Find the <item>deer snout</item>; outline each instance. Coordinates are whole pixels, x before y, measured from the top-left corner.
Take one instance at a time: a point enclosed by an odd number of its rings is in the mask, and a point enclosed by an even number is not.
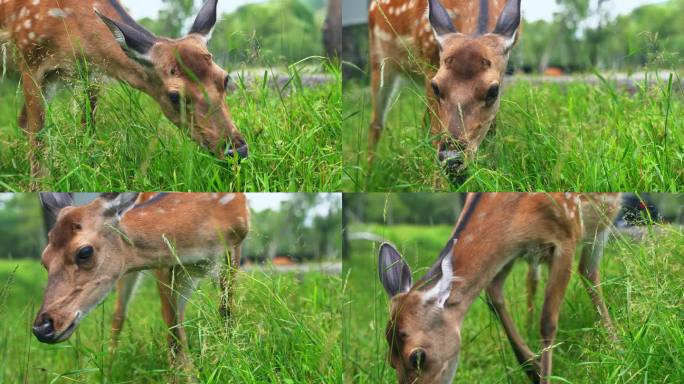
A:
[[[54,343],[56,339],[56,333],[54,327],[54,322],[51,316],[46,313],[41,313],[36,319],[32,328],[33,333],[40,342],[45,343]]]
[[[238,160],[242,160],[248,158],[249,154],[248,145],[242,136],[238,134],[233,137],[230,142],[226,144],[223,154],[228,158],[233,158],[237,155]]]
[[[448,145],[443,143],[440,146],[438,154],[439,161],[451,183],[455,185],[462,184],[465,180],[465,146],[458,143]]]

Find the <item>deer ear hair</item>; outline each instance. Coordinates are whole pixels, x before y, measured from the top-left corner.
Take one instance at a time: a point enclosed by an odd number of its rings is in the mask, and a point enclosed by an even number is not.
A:
[[[428,18],[436,40],[441,50],[445,39],[449,34],[456,33],[457,31],[448,13],[439,0],[428,0]]]
[[[115,21],[102,14],[96,9],[93,10],[108,28],[119,45],[130,58],[146,66],[152,66],[151,58],[149,54],[151,49],[158,40],[154,36],[149,33],[145,33],[126,24]]]
[[[498,19],[495,27],[493,33],[498,35],[504,38],[505,51],[508,51],[515,44],[518,30],[521,20],[521,0],[508,0],[501,14]]]
[[[379,278],[389,297],[391,298],[401,293],[408,292],[412,285],[412,278],[410,268],[393,245],[384,242],[380,247],[378,261]]]
[[[103,215],[106,217],[114,217],[118,220],[129,210],[135,205],[139,193],[132,193],[103,193],[100,197],[103,201]]]
[[[207,43],[211,38],[212,32],[217,20],[217,4],[218,0],[207,0],[203,5],[195,19],[195,20],[190,30],[189,34],[199,34]]]

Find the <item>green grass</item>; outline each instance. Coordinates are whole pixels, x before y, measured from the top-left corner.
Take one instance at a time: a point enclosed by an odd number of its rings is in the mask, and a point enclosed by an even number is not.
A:
[[[287,89],[274,89],[269,87],[271,72],[264,73],[262,79],[252,86],[245,86],[241,79],[235,79],[238,89],[228,95],[228,103],[234,120],[250,146],[250,157],[238,165],[231,159],[225,162],[219,161],[198,146],[188,135],[164,117],[158,105],[148,96],[120,83],[109,83],[102,93],[94,124],[82,127],[83,80],[70,84],[50,104],[41,138],[46,148],[42,157],[47,176],[39,181],[35,189],[61,191],[158,190],[189,191],[338,191],[342,170],[340,137],[341,123],[341,78],[338,66],[323,60],[308,59],[308,67],[314,65],[331,76],[332,82],[311,88],[302,85],[299,70],[294,66],[287,69],[291,80]],[[21,86],[17,81],[5,79],[0,84],[0,190],[17,191],[27,190],[31,184],[27,153],[28,141],[16,122],[22,103]]]
[[[338,383],[342,368],[339,340],[340,326],[341,281],[339,277],[313,272],[299,275],[256,272],[241,272],[238,279],[232,327],[226,330],[218,311],[218,287],[209,280],[204,280],[188,305],[186,324],[190,347],[190,356],[199,373],[199,381],[203,383]],[[51,346],[39,343],[31,333],[30,326],[40,304],[47,276],[38,261],[22,261],[2,260],[0,264],[0,383],[119,383],[123,382],[150,383],[168,382],[178,373],[169,368],[167,357],[166,330],[160,311],[159,297],[152,276],[146,276],[133,300],[116,354],[108,354],[109,328],[115,295],[110,295],[106,302],[91,313],[67,342]]]
[[[554,383],[684,383],[684,289],[681,278],[684,271],[684,252],[681,247],[684,235],[666,227],[666,232],[641,243],[623,240],[612,240],[608,243],[601,267],[605,300],[617,328],[620,346],[613,345],[576,273],[570,283],[561,312],[553,364]],[[387,348],[384,333],[388,310],[388,300],[377,276],[377,246],[365,241],[352,243],[351,259],[345,261],[345,275],[348,281],[343,312],[344,321],[342,341],[345,364],[344,382],[353,383],[396,383],[394,372],[386,360]],[[466,317],[461,331],[463,343],[456,382],[473,383],[528,383],[529,379],[519,367],[501,326],[488,308],[482,295],[473,305]],[[421,276],[438,254],[452,227],[356,225],[351,230],[371,231],[396,244],[413,269],[414,278]],[[535,316],[533,329],[527,328],[525,279],[526,263],[518,263],[506,283],[505,292],[510,311],[523,337],[533,350],[539,350],[539,319]],[[543,292],[541,285],[537,298],[536,315],[540,314]]]
[[[575,82],[566,85],[544,84],[540,85],[520,80],[508,85],[503,93],[500,112],[497,116],[495,133],[487,136],[476,157],[470,161],[467,180],[462,186],[454,187],[449,184],[439,166],[429,131],[423,124],[426,107],[423,88],[410,85],[401,88],[399,100],[390,111],[372,171],[365,160],[370,117],[370,91],[354,83],[345,89],[343,108],[344,171],[343,188],[348,191],[424,191],[448,189],[463,191],[605,191],[628,190],[653,191],[681,191],[684,181],[684,102],[681,86],[662,83],[652,87],[640,87],[633,96],[607,82],[597,85]]]

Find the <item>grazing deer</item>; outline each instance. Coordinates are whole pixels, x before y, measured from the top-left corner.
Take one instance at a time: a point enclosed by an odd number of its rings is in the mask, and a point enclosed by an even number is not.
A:
[[[620,194],[605,194],[539,193],[535,194],[494,193],[469,195],[453,233],[438,259],[421,279],[413,285],[410,268],[392,245],[385,243],[379,248],[379,277],[392,302],[386,331],[390,363],[397,372],[399,383],[451,383],[456,371],[461,343],[461,325],[470,306],[482,290],[486,289],[491,308],[500,319],[517,359],[533,382],[548,383],[551,375],[553,346],[561,306],[570,277],[575,250],[580,243],[586,243],[579,265],[579,272],[585,280],[586,287],[606,326],[612,332],[611,320],[601,295],[598,267],[607,232],[620,207]],[[549,274],[541,317],[541,335],[542,349],[540,362],[520,336],[506,308],[503,293],[503,284],[518,257],[531,255],[538,261],[549,263]]]
[[[51,83],[71,75],[84,63],[101,73],[127,83],[151,96],[160,106],[164,114],[178,127],[187,127],[191,137],[219,157],[230,156],[247,157],[248,148],[242,136],[233,122],[225,98],[229,75],[213,61],[206,45],[216,20],[217,0],[206,0],[186,37],[175,39],[157,37],[132,19],[117,0],[0,0],[0,29],[5,29],[18,49],[25,104],[18,123],[27,132],[31,150],[30,157],[33,176],[38,175],[40,168],[35,152],[40,148],[38,134],[44,124],[44,92]],[[91,113],[96,109],[97,89],[89,89]]]
[[[437,0],[372,0],[369,11],[370,65],[371,70],[372,116],[369,132],[369,163],[373,160],[375,149],[383,128],[391,98],[401,73],[424,78],[428,100],[432,134],[437,137],[436,144],[440,160],[452,180],[458,180],[464,168],[464,153],[474,153],[486,135],[499,109],[499,96],[511,49],[517,41],[520,21],[520,0],[482,0],[478,2],[469,0],[443,0],[444,6]]]
[[[222,295],[221,312],[228,317],[235,271],[239,265],[241,245],[249,230],[249,212],[245,194],[173,193],[166,194],[142,193],[105,194],[87,205],[74,207],[70,194],[41,193],[41,203],[58,218],[49,233],[49,242],[42,255],[42,263],[49,273],[42,305],[33,324],[33,333],[40,342],[53,344],[68,339],[85,316],[102,301],[115,286],[117,291],[116,307],[112,324],[113,346],[121,330],[130,300],[141,270],[154,269],[162,305],[162,315],[168,327],[171,356],[182,366],[190,365],[186,355],[187,339],[183,324],[186,303],[196,287],[199,278],[213,271],[215,266],[229,251],[230,273],[221,280]]]

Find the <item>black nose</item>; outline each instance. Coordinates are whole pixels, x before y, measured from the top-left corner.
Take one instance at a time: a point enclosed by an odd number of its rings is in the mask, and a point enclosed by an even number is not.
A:
[[[225,156],[230,158],[234,158],[237,153],[238,160],[242,160],[248,158],[249,152],[247,143],[243,144],[239,147],[235,148],[229,144],[226,148],[225,152]]]
[[[54,340],[55,335],[54,324],[53,320],[48,314],[44,313],[38,317],[32,328],[34,334],[39,341],[45,343],[49,343]]]

